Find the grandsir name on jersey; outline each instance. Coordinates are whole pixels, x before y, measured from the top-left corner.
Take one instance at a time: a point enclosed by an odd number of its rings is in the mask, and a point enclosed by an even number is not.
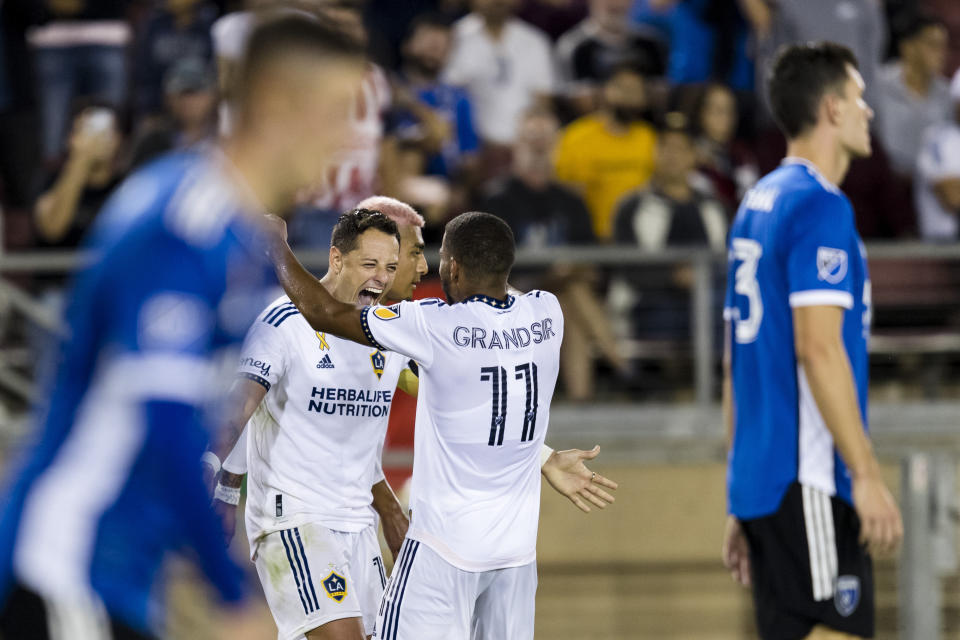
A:
[[[540,450],[548,427],[550,406],[559,370],[559,354],[563,333],[563,316],[555,295],[540,290],[501,300],[478,295],[451,306],[437,299],[401,303],[388,307],[367,307],[361,316],[368,341],[416,360],[420,369],[409,538],[426,544],[452,565],[469,572],[526,565],[535,560],[540,491]]]
[[[258,540],[267,533],[315,522],[338,531],[356,532],[376,523],[370,488],[383,478],[380,459],[393,393],[409,358],[314,331],[285,295],[269,305],[246,335],[238,374],[263,386],[268,392],[247,425],[248,491],[246,521],[252,556],[256,553]]]
[[[802,367],[795,354],[792,308],[814,305],[838,306],[844,309],[842,339],[850,361],[863,421],[867,424],[868,342],[871,319],[871,292],[865,249],[855,228],[853,210],[846,196],[807,162],[788,158],[782,166],[761,180],[746,196],[732,226],[729,243],[729,270],[724,316],[731,321],[731,346],[734,407],[734,435],[728,481],[730,512],[743,520],[774,513],[791,483],[796,481],[852,503],[850,477],[815,402]]]

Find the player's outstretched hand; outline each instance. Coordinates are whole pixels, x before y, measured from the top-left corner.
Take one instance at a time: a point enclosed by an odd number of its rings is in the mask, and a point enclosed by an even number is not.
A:
[[[751,582],[750,575],[749,546],[738,519],[731,515],[727,519],[722,549],[722,557],[724,565],[731,573],[732,578],[741,585],[749,587]]]
[[[861,522],[860,543],[866,544],[872,556],[892,554],[898,548],[903,536],[903,526],[900,512],[893,498],[879,474],[872,474],[867,476],[855,477],[853,481],[853,497],[855,508]]]
[[[602,509],[614,501],[614,497],[603,489],[617,490],[618,484],[587,468],[583,461],[596,458],[600,450],[599,444],[589,451],[575,449],[553,452],[542,468],[542,472],[548,482],[556,491],[570,500],[583,512],[591,512],[590,503]]]

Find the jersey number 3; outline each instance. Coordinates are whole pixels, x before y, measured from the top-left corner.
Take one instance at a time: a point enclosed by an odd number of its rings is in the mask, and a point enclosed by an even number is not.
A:
[[[499,446],[503,444],[507,407],[507,371],[502,367],[482,367],[480,379],[484,382],[491,382],[492,390],[492,410],[490,432],[488,442],[488,446]],[[538,404],[538,374],[537,365],[531,362],[517,365],[514,370],[516,380],[525,380],[526,398],[523,428],[520,441],[525,442],[533,439],[536,423]]]
[[[737,342],[743,344],[753,342],[758,335],[763,316],[763,305],[757,275],[757,269],[762,253],[762,246],[754,240],[743,238],[734,238],[732,242],[732,249],[733,259],[740,262],[735,271],[735,282],[734,289],[735,293],[747,297],[747,314],[745,318],[735,310],[733,318],[735,325],[735,338]]]

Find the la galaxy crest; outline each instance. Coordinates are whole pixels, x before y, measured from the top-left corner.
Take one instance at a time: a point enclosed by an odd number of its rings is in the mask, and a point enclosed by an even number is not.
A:
[[[346,579],[334,571],[331,571],[329,575],[322,582],[324,588],[328,596],[337,602],[341,602],[347,595],[347,590]]]
[[[370,358],[373,370],[379,381],[383,374],[385,366],[385,357],[381,351],[379,349],[370,355]]]

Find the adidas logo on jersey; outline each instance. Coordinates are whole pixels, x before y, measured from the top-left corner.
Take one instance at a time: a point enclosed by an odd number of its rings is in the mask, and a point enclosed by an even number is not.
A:
[[[325,354],[322,360],[319,361],[317,365],[316,365],[318,369],[331,369],[336,368],[329,354]]]

